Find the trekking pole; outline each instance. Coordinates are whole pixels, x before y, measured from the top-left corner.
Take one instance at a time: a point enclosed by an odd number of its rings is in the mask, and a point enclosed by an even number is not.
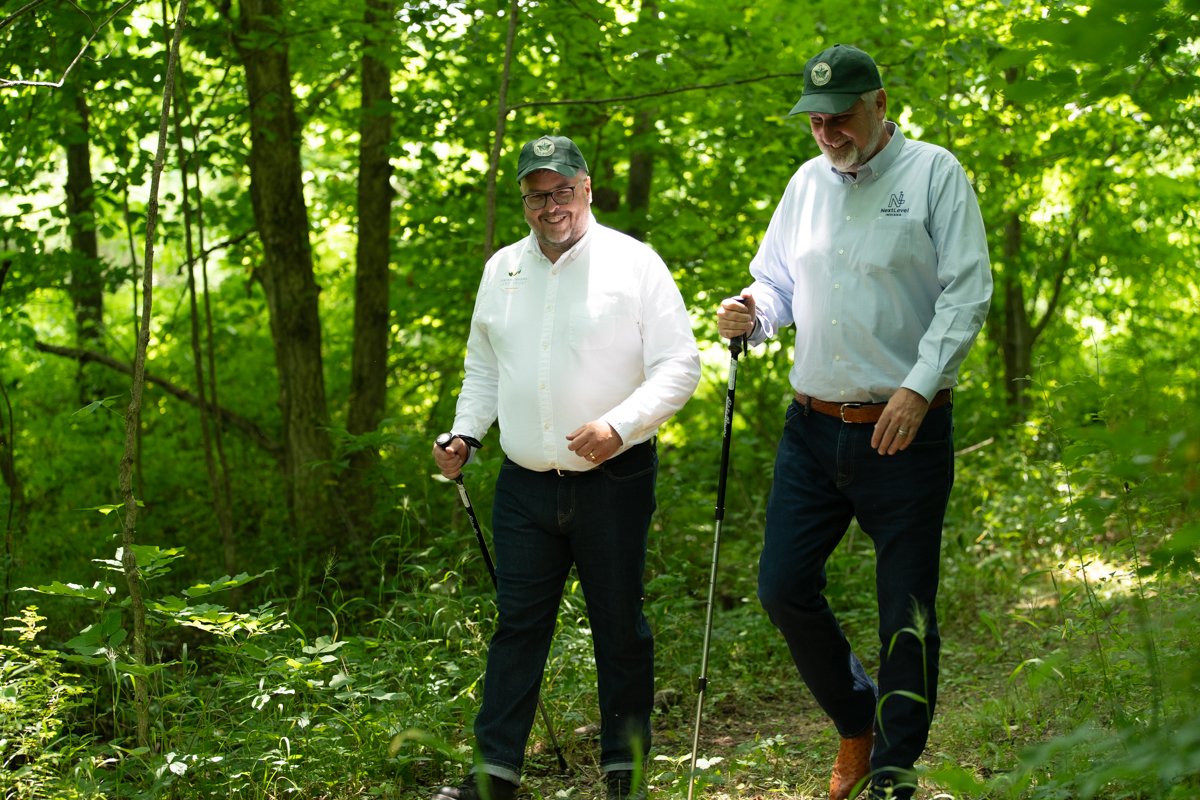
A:
[[[494,588],[498,588],[498,580],[494,563],[460,471],[454,478],[459,496],[472,525],[481,553]],[[560,746],[548,713],[539,694],[537,701],[537,705],[556,757],[560,771],[563,775],[571,773]],[[482,446],[478,440],[458,434],[443,433],[437,437],[436,444],[445,450],[454,438],[459,438],[472,447],[478,448]]]
[[[730,361],[727,392],[725,405],[722,448],[715,515],[714,534],[700,672],[697,682],[698,694],[692,744],[690,769],[688,775],[688,800],[692,800],[695,783],[695,773],[698,751],[702,710],[708,678],[708,659],[712,627],[721,530],[723,520],[735,394],[738,357],[746,344],[746,336],[740,336],[730,340]]]

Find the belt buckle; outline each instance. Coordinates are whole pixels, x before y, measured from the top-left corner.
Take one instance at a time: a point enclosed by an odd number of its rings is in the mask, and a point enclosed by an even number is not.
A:
[[[850,403],[844,403],[839,405],[839,415],[842,422],[846,423],[850,422],[845,418],[845,413],[848,408],[852,410],[863,407],[866,404],[859,402],[854,402]]]

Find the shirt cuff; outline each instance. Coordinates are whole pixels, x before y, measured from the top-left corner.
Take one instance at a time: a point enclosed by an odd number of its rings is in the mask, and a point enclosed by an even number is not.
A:
[[[941,374],[923,364],[918,363],[913,368],[902,384],[902,388],[907,388],[921,395],[930,403],[943,383]]]
[[[476,441],[480,441],[479,437],[475,437],[470,434],[465,433],[460,430],[451,429],[451,435],[460,438],[468,447],[468,455],[464,461],[464,465],[472,460],[476,451],[482,447],[482,444],[478,447],[474,446],[465,437],[469,437]]]
[[[638,428],[636,421],[623,422],[617,422],[601,416],[601,421],[606,422],[617,434],[621,439],[621,448],[627,447],[633,436],[636,435]]]
[[[760,344],[770,337],[765,327],[762,323],[756,311],[754,322],[754,326],[746,338],[747,346],[752,346]]]

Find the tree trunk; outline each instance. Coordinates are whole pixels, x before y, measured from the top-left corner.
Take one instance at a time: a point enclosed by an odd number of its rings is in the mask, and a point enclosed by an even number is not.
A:
[[[391,16],[386,0],[366,0],[364,54],[362,63],[358,192],[358,229],[355,284],[354,334],[347,429],[354,436],[377,430],[386,408],[387,365],[389,334],[389,295],[390,225],[392,192],[389,153],[392,124],[390,72],[378,51],[386,45]],[[350,513],[357,525],[368,518],[374,501],[369,474],[380,458],[374,447],[355,450],[350,457]]]
[[[1004,230],[1003,251],[1005,268],[1002,280],[1004,303],[1003,330],[1001,338],[1001,346],[1004,359],[1004,371],[1007,406],[1016,417],[1023,418],[1028,411],[1029,399],[1026,389],[1032,372],[1032,352],[1034,340],[1034,331],[1029,319],[1019,267],[1022,245],[1022,225],[1018,214],[1015,210],[1006,222]]]
[[[76,323],[76,346],[83,350],[104,351],[103,332],[103,291],[102,266],[99,260],[90,154],[89,110],[85,95],[72,89],[74,117],[64,132],[67,168],[66,189],[66,203],[71,245],[76,257],[70,274],[69,289]],[[83,405],[106,394],[94,370],[80,363],[76,379],[79,404]]]
[[[518,24],[519,4],[518,0],[510,0],[508,11],[508,21],[504,57],[497,100],[497,117],[487,177],[484,247],[484,259],[490,257],[495,250],[495,233],[497,225],[497,178],[508,113],[508,91],[514,54],[514,43]]]
[[[656,126],[655,115],[647,109],[638,112],[634,129],[634,139],[636,143],[630,155],[629,175],[626,196],[627,205],[630,213],[629,234],[640,240],[644,240],[648,231],[648,213],[652,187],[654,167],[654,156],[649,145]]]
[[[28,511],[22,480],[16,469],[14,454],[15,446],[15,434],[12,410],[3,376],[0,374],[0,476],[8,490],[7,507],[4,518],[4,573],[3,600],[0,610],[5,620],[13,613],[9,602],[12,597],[12,567],[16,559],[16,543],[24,540]],[[0,633],[0,642],[8,638]],[[4,281],[0,275],[0,285]]]
[[[263,247],[263,262],[258,272],[267,300],[279,382],[285,456],[285,471],[293,520],[301,547],[314,547],[337,528],[331,463],[332,449],[322,363],[320,319],[305,200],[303,194],[299,128],[296,120],[287,45],[278,28],[285,15],[280,0],[241,0],[237,48],[244,66],[250,110],[251,145],[249,158],[253,212]]]
[[[653,147],[657,140],[656,115],[652,109],[643,107],[637,111],[633,131],[633,142],[630,154],[629,173],[626,194],[626,204],[629,210],[629,223],[627,234],[644,241],[649,230],[648,216],[654,173],[654,158]],[[644,0],[638,22],[639,28],[657,33],[659,8],[656,0]]]

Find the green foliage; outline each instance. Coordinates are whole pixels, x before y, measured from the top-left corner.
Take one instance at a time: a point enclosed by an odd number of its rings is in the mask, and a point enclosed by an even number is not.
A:
[[[0,644],[0,755],[3,759],[3,768],[0,772],[0,789],[6,798],[82,798],[103,797],[85,780],[76,780],[73,767],[88,756],[88,739],[72,734],[71,725],[74,715],[86,706],[87,685],[80,675],[69,672],[55,652],[44,650],[33,643],[44,628],[36,606],[28,606],[18,616],[9,618],[8,632],[16,634],[16,645]]]

